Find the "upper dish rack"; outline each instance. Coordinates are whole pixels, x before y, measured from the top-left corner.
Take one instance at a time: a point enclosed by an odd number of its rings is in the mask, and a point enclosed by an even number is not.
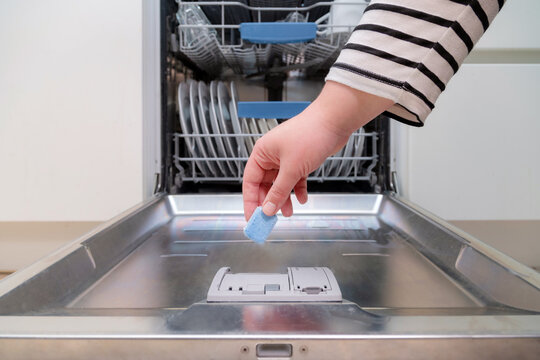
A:
[[[292,66],[291,68],[327,69],[334,62],[369,2],[364,0],[323,2],[316,0],[256,0],[187,2],[178,0],[178,40],[179,50],[203,70],[212,75],[219,75],[224,69],[229,68],[237,74],[248,75],[264,72],[276,66]]]

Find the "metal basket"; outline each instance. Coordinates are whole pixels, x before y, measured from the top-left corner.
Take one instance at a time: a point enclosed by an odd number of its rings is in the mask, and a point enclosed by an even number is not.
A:
[[[279,58],[284,65],[306,64],[306,68],[329,68],[335,60],[357,23],[343,24],[334,24],[333,7],[365,7],[369,1],[333,2],[317,2],[317,0],[304,0],[304,2],[296,0],[253,0],[231,1],[210,1],[188,2],[178,0],[178,14],[189,10],[206,14],[203,21],[183,18],[178,15],[179,49],[202,69],[212,74],[219,74],[223,68],[231,68],[236,74],[247,75],[268,70],[275,63],[270,59]],[[317,36],[309,41],[296,43],[256,44],[243,40],[239,33],[240,22],[258,23],[271,21],[286,22],[314,22],[317,26]],[[197,42],[186,40],[195,30],[201,34]]]
[[[179,171],[181,180],[185,182],[193,182],[197,183],[208,182],[235,182],[240,183],[242,180],[243,170],[248,159],[246,156],[226,157],[194,157],[186,154],[190,153],[184,149],[187,137],[193,140],[196,138],[218,138],[233,137],[240,141],[245,138],[250,137],[258,138],[264,135],[262,134],[242,133],[238,134],[193,134],[173,133],[174,149],[174,164]],[[307,181],[346,181],[350,182],[361,181],[370,181],[372,178],[373,170],[377,164],[379,157],[377,151],[378,132],[370,132],[368,133],[353,133],[352,138],[356,146],[364,138],[363,143],[362,156],[341,156],[337,155],[329,157],[321,166],[308,177]],[[222,174],[216,174],[212,177],[204,176],[195,164],[200,161],[220,162],[223,164],[231,161],[237,163],[238,173],[233,176],[225,176]],[[350,162],[350,170],[348,173],[339,175],[332,174],[331,168],[334,162],[340,162],[344,160]],[[239,147],[237,154],[242,154]]]
[[[231,68],[236,74],[251,74],[262,71],[267,67],[271,52],[271,46],[258,46],[254,45],[247,48],[242,48],[235,46],[222,46],[220,49],[227,66]]]

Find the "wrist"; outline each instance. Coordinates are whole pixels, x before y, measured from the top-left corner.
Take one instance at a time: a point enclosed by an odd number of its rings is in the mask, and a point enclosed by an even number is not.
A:
[[[394,101],[370,94],[333,81],[327,81],[322,91],[315,101],[306,110],[314,117],[322,120],[322,124],[330,131],[334,132],[338,136],[347,138],[356,130],[363,126],[390,107]]]

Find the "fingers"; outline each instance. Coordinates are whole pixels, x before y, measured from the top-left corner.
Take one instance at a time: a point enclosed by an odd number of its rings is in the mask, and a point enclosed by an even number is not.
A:
[[[255,153],[252,153],[245,167],[244,172],[242,188],[244,208],[244,215],[247,222],[257,207],[262,205],[265,198],[270,189],[270,188],[278,173],[277,169],[269,168],[269,164],[263,164],[262,167],[258,161]]]
[[[306,203],[308,199],[307,184],[307,179],[304,177],[295,185],[294,190],[296,197],[300,204],[304,204]]]
[[[282,207],[281,206],[281,211],[284,217],[289,217],[293,215],[293,208],[291,200],[291,197],[289,196]]]
[[[259,199],[258,206],[260,206],[264,203],[264,199],[265,199],[270,189],[272,184],[270,183],[262,183],[259,188]]]
[[[307,201],[307,182],[305,178],[302,178],[296,185],[294,189],[296,195],[298,199],[301,204],[305,204]],[[258,202],[259,206],[264,203],[264,201],[272,185],[271,183],[262,183],[259,187],[259,200]],[[293,208],[291,199],[290,194],[289,196],[284,204],[281,208],[281,212],[285,217],[289,217],[293,215]],[[299,199],[299,193],[302,194]]]
[[[244,210],[245,218],[247,222],[260,203],[259,197],[260,185],[265,175],[265,170],[260,167],[254,159],[253,157],[250,157],[245,167],[242,187]]]
[[[290,200],[290,194],[296,184],[300,178],[295,172],[289,170],[286,164],[282,164],[282,165],[273,184],[264,201],[263,206],[263,211],[267,216],[271,216],[277,213],[277,211],[283,207],[287,200]],[[292,215],[292,204],[290,208]]]

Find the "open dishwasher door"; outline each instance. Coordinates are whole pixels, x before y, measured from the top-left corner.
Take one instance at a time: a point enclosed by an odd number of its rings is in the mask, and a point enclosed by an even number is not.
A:
[[[312,80],[332,63],[348,36],[329,20],[332,2],[289,2],[285,8],[266,7],[263,0],[249,6],[244,2],[192,2],[161,0],[161,164],[159,194],[27,268],[0,282],[0,359],[51,359],[140,358],[163,359],[296,359],[467,358],[486,359],[501,358],[538,359],[540,355],[540,278],[539,274],[402,199],[392,191],[389,173],[389,135],[387,121],[376,121],[354,135],[344,151],[330,159],[308,179],[311,193],[308,203],[302,206],[294,200],[295,216],[280,219],[267,242],[257,245],[244,237],[242,230],[245,225],[240,190],[243,169],[252,141],[273,123],[252,119],[239,133],[215,124],[218,118],[233,119],[236,107],[234,83],[238,84],[240,100],[252,100],[257,90],[273,101],[280,100],[285,86],[289,101],[296,82],[285,83],[277,69],[305,72],[300,93],[319,88],[323,79]],[[282,27],[315,33],[316,38],[304,43],[280,44],[253,44],[240,36],[254,40],[261,35],[253,25],[239,26],[237,17],[262,22],[299,23]],[[188,131],[197,114],[206,119],[200,132]],[[262,91],[251,77],[264,74]],[[238,7],[243,11],[226,12],[226,7]],[[207,129],[224,130],[221,137]],[[218,21],[216,27],[203,22]]]
[[[158,358],[280,358],[305,359],[356,358],[397,358],[407,355],[416,358],[433,358],[449,350],[454,357],[499,358],[537,358],[540,350],[540,279],[537,273],[475,239],[454,231],[445,223],[389,193],[385,195],[368,194],[312,195],[307,205],[297,206],[295,217],[280,219],[268,241],[261,245],[245,239],[242,234],[243,221],[241,195],[178,195],[160,196],[105,225],[98,231],[72,243],[54,254],[0,282],[0,358],[89,358],[119,356]],[[264,301],[207,301],[207,295],[218,270],[228,266],[236,273],[287,273],[288,267],[309,268],[324,267],[331,270],[342,295],[342,301]]]

